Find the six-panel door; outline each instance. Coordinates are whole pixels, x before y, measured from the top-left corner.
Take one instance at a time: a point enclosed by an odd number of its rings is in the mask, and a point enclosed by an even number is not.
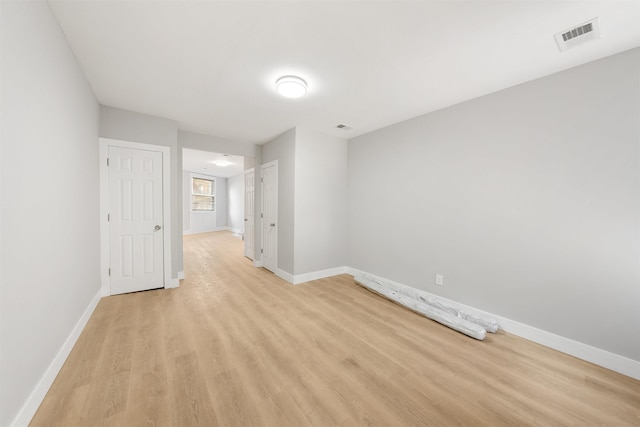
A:
[[[162,152],[115,147],[109,149],[109,229],[110,251],[110,283],[112,295],[164,287],[163,248],[163,203]]]

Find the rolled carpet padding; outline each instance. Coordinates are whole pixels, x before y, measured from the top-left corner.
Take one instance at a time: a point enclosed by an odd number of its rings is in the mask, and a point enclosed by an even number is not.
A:
[[[482,326],[425,303],[416,298],[403,294],[396,286],[392,289],[365,275],[360,275],[355,278],[355,282],[369,290],[403,306],[417,313],[451,328],[462,333],[478,340],[483,340],[486,336],[486,331]]]
[[[488,332],[495,333],[499,328],[498,322],[492,318],[457,305],[451,302],[443,300],[427,292],[408,286],[372,277],[363,273],[358,275],[355,279],[365,283],[374,283],[383,288],[388,289],[391,295],[397,294],[406,296],[415,299],[456,316],[477,324],[481,326]]]
[[[494,319],[483,317],[477,314],[471,313],[450,303],[441,300],[433,297],[428,297],[420,294],[419,299],[427,304],[474,323],[480,325],[488,332],[495,333],[498,329],[498,322]]]

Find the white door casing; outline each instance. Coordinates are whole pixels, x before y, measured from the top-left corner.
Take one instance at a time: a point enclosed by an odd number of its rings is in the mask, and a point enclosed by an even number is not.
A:
[[[255,259],[255,192],[255,172],[253,168],[245,172],[244,220],[244,255],[252,260]]]
[[[278,229],[278,215],[277,211],[278,197],[278,168],[277,161],[272,161],[261,166],[262,212],[262,259],[264,268],[277,273]]]
[[[100,158],[100,184],[101,294],[105,296],[148,289],[178,287],[179,281],[171,277],[170,163],[170,147],[99,138]]]

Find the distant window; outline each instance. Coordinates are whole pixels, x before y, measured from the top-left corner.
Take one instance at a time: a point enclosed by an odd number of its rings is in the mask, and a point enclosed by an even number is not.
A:
[[[202,178],[192,177],[192,211],[215,211],[215,180]]]

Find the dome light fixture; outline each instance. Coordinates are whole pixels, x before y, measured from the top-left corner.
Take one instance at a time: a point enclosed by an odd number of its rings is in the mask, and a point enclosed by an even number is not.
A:
[[[301,97],[305,95],[307,91],[307,84],[302,78],[295,76],[284,76],[279,78],[276,82],[276,91],[281,95],[288,98],[297,98]]]
[[[216,166],[222,167],[226,167],[232,164],[232,163],[226,160],[217,160],[213,162]]]

